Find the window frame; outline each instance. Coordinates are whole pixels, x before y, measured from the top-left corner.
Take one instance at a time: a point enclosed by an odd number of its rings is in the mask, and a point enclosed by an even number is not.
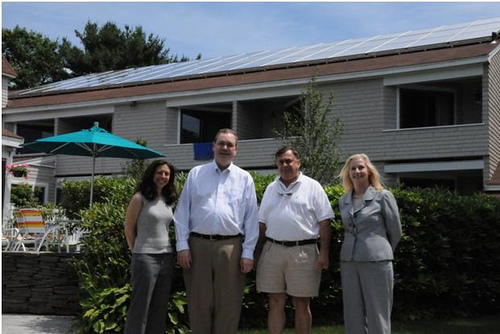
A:
[[[457,108],[458,96],[457,89],[453,88],[445,87],[432,86],[414,85],[406,85],[402,86],[397,86],[396,93],[396,129],[405,129],[428,128],[433,128],[447,126],[453,126],[458,125],[457,119],[458,117],[457,112]],[[451,93],[453,96],[453,110],[452,112],[453,120],[451,124],[437,125],[417,126],[407,127],[401,127],[401,111],[401,89],[406,90],[415,90],[429,92],[438,92]]]
[[[214,138],[204,138],[209,135],[204,133],[204,123],[208,117],[212,117],[218,115],[223,115],[228,118],[227,125],[222,127],[231,128],[233,113],[226,111],[200,110],[193,109],[187,108],[178,108],[179,114],[178,122],[179,120],[178,144],[190,144],[204,142],[212,142]],[[200,141],[195,141],[185,142],[183,136],[184,125],[183,122],[184,115],[186,115],[200,120],[201,124],[200,128],[201,137]],[[197,117],[198,115],[203,117]],[[220,127],[219,125],[218,131]]]

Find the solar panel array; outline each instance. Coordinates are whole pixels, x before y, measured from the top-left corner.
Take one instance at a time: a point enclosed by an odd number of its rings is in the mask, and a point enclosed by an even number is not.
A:
[[[230,56],[223,56],[210,59],[143,67],[112,71],[87,75],[49,84],[25,91],[19,92],[19,96],[28,95],[48,94],[56,92],[78,90],[87,90],[99,88],[164,81],[184,77],[202,77],[221,73],[254,69],[262,69],[281,65],[341,58],[347,58],[361,55],[366,56],[381,53],[395,52],[399,50],[403,52],[438,45],[453,45],[475,40],[486,40],[491,37],[492,32],[498,32],[500,28],[500,17],[466,23],[387,35],[380,35],[368,38],[353,39],[337,42],[319,44],[275,50],[271,50]]]

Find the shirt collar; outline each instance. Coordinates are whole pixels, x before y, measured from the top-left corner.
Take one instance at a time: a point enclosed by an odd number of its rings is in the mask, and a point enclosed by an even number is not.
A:
[[[279,186],[279,188],[278,193],[284,195],[290,195],[294,193],[298,187],[295,186],[300,183],[301,183],[303,179],[303,175],[301,171],[299,174],[298,178],[287,187],[285,186],[281,180],[279,175],[277,176],[275,180],[276,180]]]
[[[234,167],[234,165],[232,161],[229,166],[225,170],[221,170],[218,166],[215,160],[215,158],[212,162],[212,166],[214,171],[219,174],[225,172],[227,170],[229,173]]]

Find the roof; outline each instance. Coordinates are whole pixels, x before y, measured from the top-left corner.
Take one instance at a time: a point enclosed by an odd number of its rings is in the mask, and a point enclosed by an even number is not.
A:
[[[428,63],[434,61],[468,58],[487,54],[497,46],[491,43],[493,32],[500,30],[500,17],[460,24],[374,37],[275,50],[270,50],[203,60],[143,67],[97,73],[61,81],[22,91],[12,92],[10,98],[15,100],[11,107],[17,107],[81,101],[95,99],[148,94],[159,92],[209,87],[209,84],[224,85],[280,80],[284,79],[308,77],[315,74],[319,65],[324,74],[353,72],[357,69],[361,70],[396,67],[411,64]],[[27,102],[25,97],[35,98],[36,101]],[[65,96],[60,94],[71,94],[71,99]],[[464,55],[464,49],[470,52]]]
[[[2,75],[5,75],[13,78],[17,75],[15,71],[7,60],[5,54],[2,54]]]
[[[172,81],[143,85],[119,87],[111,87],[107,89],[99,89],[61,94],[41,95],[30,97],[19,97],[9,100],[9,109],[63,104],[80,102],[132,97],[171,93],[194,90],[210,89],[240,85],[272,82],[273,81],[300,79],[308,79],[315,75],[320,76],[359,72],[383,69],[391,69],[399,67],[464,59],[486,55],[494,48],[493,44],[488,43],[467,46],[400,55],[394,55],[383,57],[361,59],[349,61],[331,63],[315,66],[305,66],[293,68],[281,68],[272,70],[238,74],[216,76],[199,79]]]
[[[8,137],[12,138],[21,139],[24,138],[8,130],[4,129],[2,129],[2,136]]]

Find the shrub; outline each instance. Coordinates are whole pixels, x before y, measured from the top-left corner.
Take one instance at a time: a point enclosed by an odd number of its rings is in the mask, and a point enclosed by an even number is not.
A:
[[[500,203],[499,199],[480,194],[469,197],[458,196],[441,189],[396,189],[392,190],[398,202],[402,220],[403,236],[395,254],[394,319],[411,319],[436,318],[459,315],[464,316],[496,314],[500,311],[500,275]],[[82,311],[79,321],[80,332],[119,332],[124,325],[130,294],[130,275],[129,270],[130,256],[123,231],[123,224],[126,208],[134,190],[135,182],[129,179],[101,179],[98,186],[107,195],[100,198],[92,207],[81,212],[82,224],[89,232],[83,239],[84,246],[82,256],[76,264],[85,296],[81,303]],[[319,297],[313,299],[311,305],[315,325],[337,323],[342,321],[342,293],[341,289],[339,256],[343,233],[337,201],[343,193],[340,185],[324,186],[337,218],[332,221],[332,236],[330,254],[330,269],[323,271]],[[267,294],[256,292],[255,283],[255,270],[247,276],[240,326],[247,328],[266,326],[268,305]],[[169,332],[187,332],[186,301],[181,270],[177,265],[174,270],[173,289],[170,300],[169,319]],[[265,189],[275,176],[252,173],[259,203]],[[293,325],[292,305],[288,300],[287,309],[287,325]],[[186,173],[179,173],[176,181],[180,192],[186,179]],[[64,183],[73,189],[78,187],[69,183]],[[85,203],[82,199],[74,198],[80,203]],[[85,192],[79,192],[83,198]]]
[[[39,201],[30,185],[24,183],[12,185],[11,192],[11,201],[16,208],[20,208],[35,207],[39,205]]]
[[[116,201],[127,203],[130,201],[131,195],[128,197],[130,193],[134,188],[136,184],[135,180],[127,178],[108,178],[106,177],[98,176],[94,178],[93,200],[93,204],[98,203],[102,203],[111,196]],[[90,181],[66,181],[62,183],[62,195],[61,205],[66,211],[68,218],[75,219],[80,217],[80,211],[89,208],[90,196]]]
[[[78,333],[103,333],[122,332],[125,322],[131,294],[130,277],[130,267],[131,255],[125,239],[123,225],[128,204],[135,190],[136,184],[135,180],[128,178],[101,178],[96,183],[101,199],[93,203],[91,208],[83,209],[75,205],[74,210],[78,212],[81,217],[81,227],[87,231],[82,239],[82,252],[80,257],[73,262],[80,279],[80,287],[84,295],[80,303],[81,309],[81,314],[77,321]],[[174,281],[169,313],[170,331],[174,333],[182,333],[186,331],[185,298],[183,291],[183,286],[178,284],[182,275],[178,267],[174,275]],[[71,189],[85,189],[83,185],[67,182],[63,185]],[[79,203],[84,203],[86,194],[79,192],[81,198],[73,198]],[[109,189],[106,197],[102,196],[105,189]]]
[[[457,196],[446,190],[440,189],[419,189],[407,190],[395,189],[394,192],[401,210],[404,235],[395,256],[395,315],[399,318],[409,319],[494,314],[500,311],[500,275],[500,242],[500,201],[496,198],[481,194],[470,196]]]

